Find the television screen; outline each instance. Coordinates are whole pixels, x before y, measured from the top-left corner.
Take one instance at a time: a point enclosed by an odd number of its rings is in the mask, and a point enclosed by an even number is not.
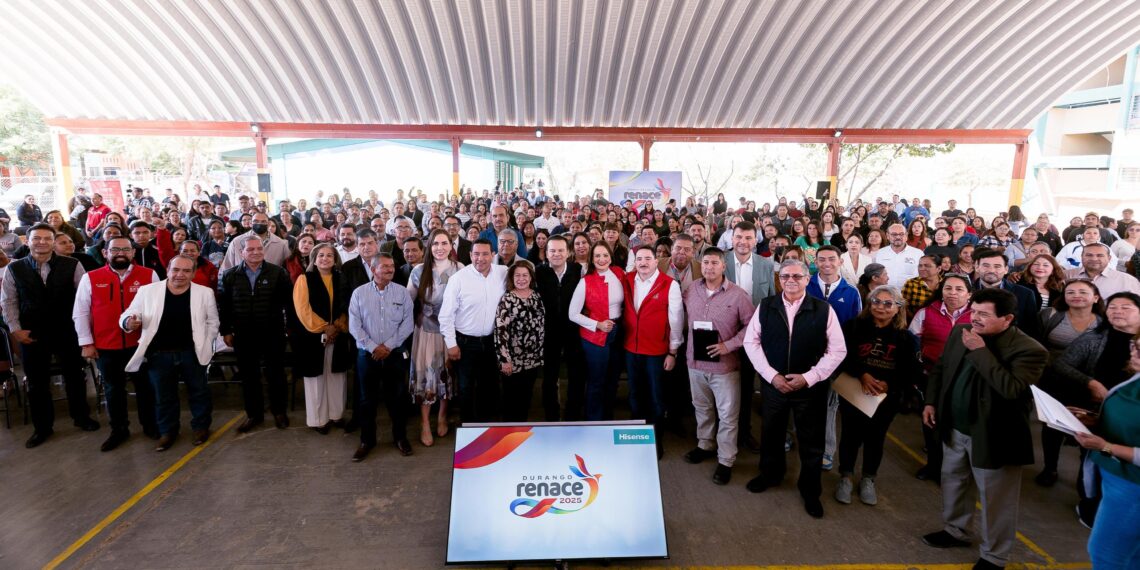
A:
[[[603,425],[504,425],[457,428],[447,554],[447,563],[500,562],[585,559],[664,558],[668,555],[653,427],[638,423],[614,423]]]

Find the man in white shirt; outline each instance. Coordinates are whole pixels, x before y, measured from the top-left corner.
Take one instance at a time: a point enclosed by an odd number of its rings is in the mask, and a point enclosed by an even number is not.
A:
[[[342,264],[359,256],[357,249],[356,227],[349,223],[344,223],[338,229],[336,250],[339,256]]]
[[[642,245],[634,251],[636,272],[627,275],[624,281],[625,297],[623,320],[630,405],[634,419],[645,419],[658,429],[665,418],[666,408],[665,372],[673,369],[677,361],[678,350],[682,343],[684,324],[684,311],[680,285],[668,275],[659,271],[654,247]],[[663,455],[659,432],[657,439],[658,457]]]
[[[537,229],[544,229],[553,235],[553,230],[560,225],[560,221],[552,215],[553,205],[551,201],[544,201],[541,203],[542,215],[536,218],[533,222]]]
[[[440,327],[447,349],[448,359],[457,362],[458,390],[463,422],[481,422],[493,420],[496,412],[499,390],[498,366],[493,339],[495,316],[500,299],[505,293],[505,280],[508,267],[492,264],[491,244],[487,240],[479,239],[472,243],[471,258],[472,264],[461,269],[451,277],[445,290],[439,317]]]
[[[1140,294],[1140,281],[1131,275],[1114,269],[1110,260],[1111,254],[1110,249],[1107,245],[1098,242],[1085,245],[1081,254],[1081,267],[1066,270],[1066,279],[1085,278],[1089,279],[1096,285],[1102,299],[1106,300],[1113,294],[1124,291]]]
[[[875,254],[874,262],[886,266],[889,277],[888,284],[901,290],[906,281],[918,275],[918,262],[924,254],[921,250],[906,244],[906,228],[901,224],[896,223],[890,225],[887,230],[890,246],[879,249]]]

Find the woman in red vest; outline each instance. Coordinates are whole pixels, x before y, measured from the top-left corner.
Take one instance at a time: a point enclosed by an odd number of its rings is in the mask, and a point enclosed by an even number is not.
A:
[[[618,378],[623,362],[621,344],[618,338],[620,333],[619,321],[622,315],[624,299],[623,285],[624,271],[617,267],[612,267],[612,250],[602,239],[590,247],[590,257],[587,272],[576,288],[570,303],[569,317],[572,322],[578,324],[586,363],[586,420],[593,421],[612,419]]]
[[[919,338],[924,372],[928,375],[940,358],[951,330],[956,324],[970,324],[971,311],[969,307],[969,301],[972,290],[972,283],[967,275],[956,273],[946,273],[941,287],[936,293],[936,300],[929,305],[917,311],[908,329]],[[917,472],[916,477],[922,480],[940,481],[942,461],[942,444],[935,431],[923,426],[923,432],[926,443],[928,458],[927,464]]]

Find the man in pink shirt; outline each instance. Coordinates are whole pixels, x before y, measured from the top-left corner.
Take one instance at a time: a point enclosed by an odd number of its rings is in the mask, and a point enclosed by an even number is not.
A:
[[[763,394],[760,474],[746,484],[749,491],[759,493],[782,482],[786,471],[784,436],[789,414],[793,415],[798,438],[801,465],[798,486],[807,513],[815,518],[822,518],[821,489],[821,467],[824,444],[829,380],[847,355],[844,339],[837,317],[827,302],[805,295],[810,272],[805,264],[797,260],[787,260],[780,265],[779,280],[783,287],[782,295],[763,298],[749,324],[744,341],[744,348],[756,371],[763,378],[762,389]]]

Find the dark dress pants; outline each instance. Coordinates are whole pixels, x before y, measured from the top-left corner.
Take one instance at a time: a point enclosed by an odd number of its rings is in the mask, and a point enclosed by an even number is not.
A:
[[[81,421],[90,417],[90,410],[86,390],[86,376],[84,372],[84,365],[77,339],[73,336],[69,338],[41,338],[29,344],[20,344],[24,370],[27,381],[27,395],[33,425],[36,433],[46,433],[52,430],[55,416],[54,405],[52,397],[50,376],[52,357],[54,356],[63,376],[70,417],[75,421]]]
[[[175,351],[156,351],[148,355],[146,370],[153,388],[156,400],[156,418],[161,435],[177,435],[180,430],[180,411],[178,382],[180,377],[187,387],[189,407],[191,412],[191,428],[196,431],[209,429],[212,422],[212,402],[211,393],[207,383],[206,367],[200,364],[193,348]]]
[[[458,390],[461,409],[461,421],[465,423],[493,421],[497,413],[499,396],[499,368],[494,348],[493,336],[477,337],[456,333],[456,339],[460,354],[457,367]]]
[[[535,383],[540,368],[537,367],[509,375],[502,375],[503,405],[503,420],[507,422],[527,422]]]
[[[746,447],[748,439],[752,435],[752,412],[755,388],[756,374],[754,366],[743,348],[737,351],[740,361],[740,404],[738,424],[738,441],[741,447]]]
[[[135,352],[135,347],[122,350],[98,350],[98,357],[96,361],[103,383],[107,409],[112,431],[126,431],[129,426],[128,412],[127,383],[132,382],[135,386],[138,421],[144,429],[157,429],[156,420],[156,403],[154,390],[145,371],[130,373],[125,372],[126,365]]]
[[[361,443],[374,446],[377,442],[377,426],[376,419],[378,404],[382,394],[392,425],[392,433],[394,441],[407,440],[406,431],[408,410],[411,400],[408,390],[408,370],[407,353],[402,350],[393,351],[384,360],[374,360],[370,352],[358,350],[356,363],[358,395],[357,417],[361,432]]]
[[[583,411],[585,394],[585,380],[580,338],[576,331],[562,331],[561,334],[548,330],[544,355],[542,391],[542,403],[546,422],[557,422],[560,418],[561,407],[559,397],[559,378],[562,362],[566,361],[568,374],[566,406],[561,418],[567,421],[575,421],[581,419]]]
[[[829,383],[825,381],[787,394],[782,393],[767,381],[763,381],[762,425],[760,471],[766,482],[773,487],[783,481],[786,471],[785,434],[790,414],[793,419],[797,435],[800,464],[798,487],[803,498],[819,498],[821,494],[821,467],[824,446]]]
[[[264,420],[265,401],[261,378],[263,369],[267,385],[271,413],[277,415],[286,414],[287,386],[284,370],[283,359],[285,352],[285,340],[283,334],[266,334],[255,331],[244,332],[235,335],[234,350],[242,380],[242,387],[245,410],[248,417],[256,421]]]

